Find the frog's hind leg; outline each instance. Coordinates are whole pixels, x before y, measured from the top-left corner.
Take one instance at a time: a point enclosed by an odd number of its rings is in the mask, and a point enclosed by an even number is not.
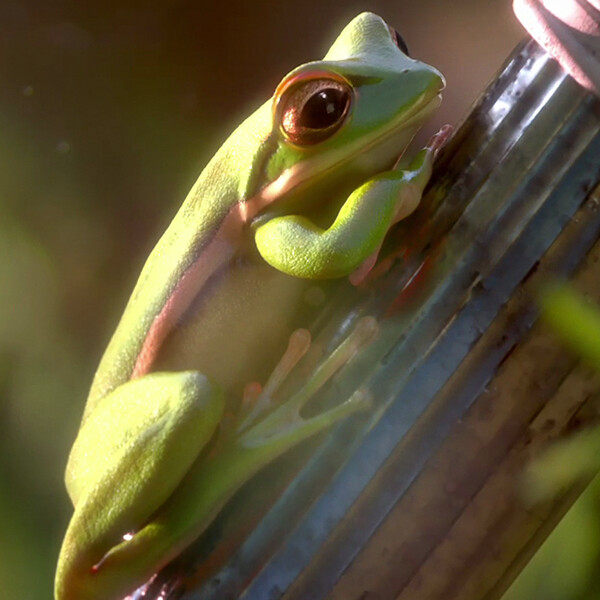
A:
[[[62,546],[56,580],[56,597],[61,598],[112,598],[128,588],[131,579],[139,576],[141,583],[151,575],[154,564],[140,561],[139,572],[106,561],[113,548],[128,544],[151,521],[155,513],[170,497],[214,435],[222,417],[224,404],[221,390],[200,373],[191,372],[155,373],[131,381],[117,388],[105,398],[87,418],[74,445],[69,462],[71,475],[69,488],[76,507]]]
[[[242,418],[225,430],[221,427],[214,445],[203,460],[196,463],[181,484],[158,513],[139,531],[108,552],[96,569],[97,585],[111,586],[111,580],[127,579],[133,585],[141,585],[151,577],[153,569],[162,567],[201,535],[235,492],[259,470],[302,441],[332,425],[344,417],[369,406],[369,394],[362,389],[337,406],[307,418],[301,415],[302,408],[314,397],[339,369],[349,361],[375,334],[377,327],[375,318],[365,317],[359,321],[348,337],[321,363],[296,394],[285,400],[274,400],[273,394],[278,395],[280,386],[308,348],[311,337],[303,330],[294,332],[289,347],[262,390],[253,384],[246,389],[246,400],[249,404]]]

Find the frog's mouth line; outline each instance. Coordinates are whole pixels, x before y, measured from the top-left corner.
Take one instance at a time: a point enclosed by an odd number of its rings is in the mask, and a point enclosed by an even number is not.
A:
[[[231,260],[234,256],[245,227],[263,210],[281,198],[289,191],[307,182],[318,172],[321,176],[347,163],[355,157],[358,151],[365,152],[398,133],[399,128],[406,128],[409,133],[408,142],[422,121],[438,107],[442,99],[438,90],[433,96],[424,92],[419,101],[414,104],[412,110],[383,134],[375,135],[365,144],[364,137],[342,151],[331,152],[325,161],[320,156],[318,169],[315,164],[315,160],[306,160],[288,169],[274,181],[246,202],[237,202],[228,212],[213,236],[202,250],[195,261],[186,269],[179,281],[152,322],[144,338],[131,375],[131,380],[140,377],[150,372],[165,340],[179,320],[197,298],[198,294],[205,284]],[[411,132],[411,125],[415,125],[415,130]]]

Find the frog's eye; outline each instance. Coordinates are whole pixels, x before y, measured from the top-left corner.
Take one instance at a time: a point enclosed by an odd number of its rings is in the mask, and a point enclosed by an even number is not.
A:
[[[407,44],[403,38],[398,32],[398,31],[391,27],[389,27],[391,37],[397,47],[406,55],[410,57],[410,55]]]
[[[332,136],[346,120],[352,100],[353,94],[351,86],[343,79],[331,76],[319,76],[315,77],[300,77],[287,83],[279,93],[276,108],[276,116],[282,132],[289,141],[300,146],[312,145],[325,140]]]

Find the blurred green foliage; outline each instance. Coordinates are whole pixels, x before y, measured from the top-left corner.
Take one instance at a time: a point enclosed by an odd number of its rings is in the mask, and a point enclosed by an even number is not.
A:
[[[585,489],[504,596],[503,600],[539,599],[544,600],[590,600],[600,597],[600,427],[591,427],[553,445],[531,464],[525,478],[526,497],[529,502],[542,502],[559,496],[574,488],[586,485]],[[548,285],[541,296],[542,318],[550,325],[561,341],[593,369],[600,372],[600,310],[565,284]]]

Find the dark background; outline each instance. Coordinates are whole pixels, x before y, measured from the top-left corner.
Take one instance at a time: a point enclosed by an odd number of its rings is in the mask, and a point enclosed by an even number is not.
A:
[[[0,6],[0,588],[3,598],[49,598],[57,552],[71,510],[62,482],[63,469],[95,367],[146,256],[206,162],[235,125],[268,97],[281,77],[297,64],[321,57],[344,25],[362,9],[377,12],[404,35],[413,56],[435,65],[446,75],[448,85],[442,109],[425,131],[428,136],[444,122],[457,123],[524,33],[513,15],[509,0],[303,1],[131,1],[113,6],[96,0],[37,3],[6,0]]]

